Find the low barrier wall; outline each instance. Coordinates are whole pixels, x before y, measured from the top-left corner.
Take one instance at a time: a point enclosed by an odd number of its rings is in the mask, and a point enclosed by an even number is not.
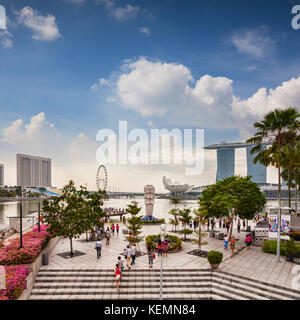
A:
[[[60,237],[56,237],[56,238],[50,240],[50,241],[47,246],[33,263],[29,265],[28,266],[31,271],[27,278],[26,284],[26,288],[22,293],[18,300],[28,300],[29,297],[34,284],[35,280],[40,268],[42,265],[42,257],[44,253],[48,253],[50,257],[51,253],[54,249],[58,243],[61,238]]]

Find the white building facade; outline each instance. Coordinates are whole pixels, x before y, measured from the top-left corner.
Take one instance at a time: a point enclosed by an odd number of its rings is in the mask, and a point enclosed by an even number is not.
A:
[[[28,155],[22,154],[17,154],[17,185],[25,187],[51,187],[51,159]]]

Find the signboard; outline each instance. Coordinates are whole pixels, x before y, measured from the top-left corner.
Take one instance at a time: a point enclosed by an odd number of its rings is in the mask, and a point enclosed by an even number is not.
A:
[[[290,240],[290,235],[289,237],[290,231],[290,216],[286,215],[285,215],[281,217],[281,239],[284,240]],[[269,219],[269,237],[272,238],[277,238],[277,216],[270,216]]]

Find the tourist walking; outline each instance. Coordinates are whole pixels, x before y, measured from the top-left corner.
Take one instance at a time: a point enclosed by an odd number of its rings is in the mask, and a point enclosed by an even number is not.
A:
[[[131,250],[129,245],[128,244],[126,251],[125,249],[125,254],[126,264],[129,270],[131,269],[130,263],[131,255]]]
[[[119,225],[117,223],[116,228],[117,235],[119,235]]]
[[[220,217],[219,222],[219,229],[221,229],[222,225],[222,219]]]
[[[118,264],[122,273],[123,269],[124,271],[124,264],[122,259],[120,255],[118,258]]]
[[[233,258],[234,254],[236,244],[236,240],[233,235],[230,240],[230,247],[232,251],[232,256]]]
[[[228,222],[227,221],[226,226],[227,233],[229,233],[230,226],[230,222]]]
[[[248,251],[251,247],[252,241],[252,238],[250,234],[249,233],[246,237],[246,241],[247,249]]]
[[[149,267],[150,268],[154,267],[153,266],[153,261],[155,257],[155,254],[153,253],[151,248],[149,246],[148,250],[147,255],[148,253]]]
[[[101,230],[99,229],[98,228],[96,232],[97,234],[97,241],[100,241],[101,239]]]
[[[115,225],[113,223],[111,229],[112,229],[112,233],[114,236],[115,229]]]
[[[114,268],[116,283],[117,291],[120,291],[119,284],[121,277],[121,270],[119,266],[119,264],[116,264],[115,268]]]
[[[111,237],[110,232],[108,226],[107,229],[105,233],[106,241],[106,245],[109,245],[110,243],[110,235]]]
[[[131,265],[134,265],[135,264],[136,254],[136,244],[133,244],[131,247],[131,256],[132,262],[131,260]]]
[[[246,224],[245,225],[245,220],[243,220],[243,228],[245,228]]]
[[[224,249],[227,250],[228,249],[229,239],[227,233],[224,238]]]
[[[98,260],[101,256],[102,245],[101,241],[97,241],[96,244],[95,248],[97,252],[97,258]]]
[[[214,230],[215,224],[215,223],[214,219],[211,220],[212,230]]]
[[[160,239],[159,238],[157,247],[158,249],[158,256],[162,256],[162,243]]]
[[[241,225],[240,220],[239,218],[237,225],[237,229],[238,233],[240,233]]]
[[[163,256],[163,257],[167,257],[168,249],[168,241],[166,240],[164,240],[162,244]]]

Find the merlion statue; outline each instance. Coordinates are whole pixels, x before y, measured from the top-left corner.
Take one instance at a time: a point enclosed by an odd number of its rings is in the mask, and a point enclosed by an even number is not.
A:
[[[153,185],[148,185],[144,187],[144,194],[146,210],[146,216],[153,216],[154,199],[155,197],[155,189]]]

